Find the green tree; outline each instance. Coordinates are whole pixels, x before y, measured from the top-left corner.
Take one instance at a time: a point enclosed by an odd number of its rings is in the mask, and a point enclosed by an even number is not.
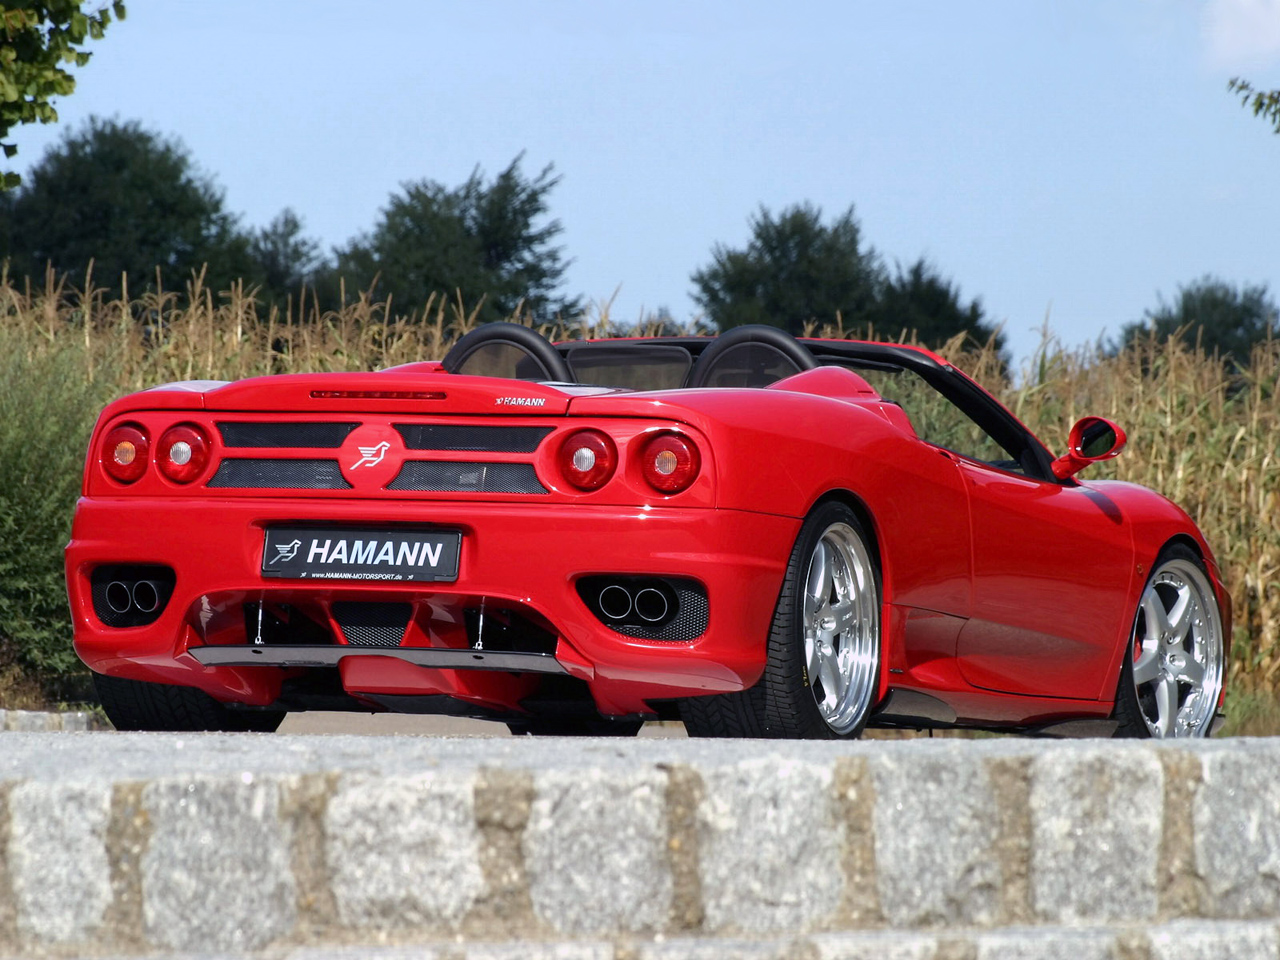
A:
[[[197,170],[184,145],[145,129],[137,123],[92,118],[82,127],[69,133],[47,151],[9,201],[0,230],[0,254],[9,257],[11,275],[42,278],[48,264],[60,275],[81,276],[92,259],[95,282],[118,291],[121,275],[127,273],[132,291],[154,282],[158,267],[167,286],[180,288],[191,272],[209,266],[205,285],[216,291],[252,272],[248,238],[238,227],[236,219],[223,209],[223,192]]]
[[[1280,320],[1275,302],[1269,297],[1265,285],[1235,287],[1217,278],[1207,275],[1199,280],[1181,288],[1172,303],[1166,303],[1161,296],[1158,308],[1146,312],[1144,320],[1127,325],[1122,331],[1121,342],[1124,346],[1150,334],[1161,341],[1177,337],[1190,344],[1198,344],[1207,352],[1216,354],[1240,367],[1248,366],[1253,345],[1280,333]]]
[[[1256,90],[1247,80],[1237,77],[1229,81],[1228,90],[1239,95],[1243,106],[1251,110],[1255,116],[1260,116],[1274,127],[1276,133],[1280,135],[1280,89],[1267,92]]]
[[[520,170],[523,153],[488,184],[478,167],[463,185],[451,189],[428,179],[402,184],[403,193],[393,194],[375,229],[337,252],[337,275],[360,289],[374,288],[379,296],[391,295],[402,310],[421,309],[433,295],[453,301],[459,295],[469,310],[482,300],[478,315],[479,322],[507,318],[519,308],[536,320],[544,321],[580,310],[577,299],[566,299],[556,294],[568,264],[553,242],[563,229],[558,220],[545,221],[549,194],[559,181],[548,164],[535,179],[525,179]],[[332,290],[332,276],[325,285]]]
[[[922,258],[906,269],[898,265],[894,276],[886,280],[879,290],[876,306],[872,314],[875,334],[883,336],[915,335],[922,342],[936,347],[962,332],[968,335],[967,342],[974,346],[985,344],[994,336],[997,350],[1004,350],[1004,336],[986,319],[979,299],[972,300],[966,305],[962,303],[959,288],[941,276],[935,267]]]
[[[882,274],[875,251],[862,245],[861,231],[852,206],[829,225],[823,225],[820,209],[806,202],[785,209],[776,216],[764,207],[749,221],[752,235],[745,249],[732,249],[719,243],[713,248],[711,264],[693,273],[694,299],[720,331],[743,324],[760,323],[781,327],[798,336],[807,324],[835,322],[838,314],[848,326],[866,324],[875,305]]]
[[[303,235],[303,221],[291,208],[285,208],[268,226],[252,232],[249,241],[249,255],[253,264],[252,282],[260,286],[260,296],[267,302],[282,302],[313,282],[317,272],[324,265],[318,242]]]
[[[5,37],[0,49],[0,145],[7,159],[16,155],[16,145],[5,142],[12,127],[38,121],[44,123],[56,121],[57,113],[51,101],[53,97],[72,94],[76,79],[65,69],[64,64],[85,66],[92,55],[82,49],[88,39],[100,39],[113,16],[124,20],[126,7],[118,0],[108,10],[104,3],[85,13],[86,4],[72,0],[7,0],[0,11],[0,31]],[[0,192],[15,187],[21,181],[17,174],[6,171],[0,178]]]

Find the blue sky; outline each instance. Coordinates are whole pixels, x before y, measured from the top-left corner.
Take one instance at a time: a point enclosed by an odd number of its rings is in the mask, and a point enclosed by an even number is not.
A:
[[[1263,89],[1280,88],[1280,0],[897,0],[893,2],[650,2],[642,5],[496,0],[469,3],[218,0],[133,1],[126,21],[112,26],[60,110],[59,125],[14,130],[20,173],[65,129],[94,114],[133,120],[182,140],[248,226],[261,226],[289,205],[328,248],[368,229],[400,183],[424,177],[456,186],[477,166],[492,176],[524,150],[527,174],[551,162],[563,179],[550,198],[571,265],[567,291],[612,304],[612,316],[625,322],[664,306],[679,320],[696,314],[688,274],[709,262],[713,244],[743,245],[752,212],[810,200],[832,217],[853,204],[865,238],[891,264],[927,257],[1004,327],[1019,359],[1033,351],[1044,321],[1068,345],[1108,336],[1207,272],[1235,283],[1265,283],[1280,300],[1280,139],[1225,92],[1228,78],[1242,73]]]

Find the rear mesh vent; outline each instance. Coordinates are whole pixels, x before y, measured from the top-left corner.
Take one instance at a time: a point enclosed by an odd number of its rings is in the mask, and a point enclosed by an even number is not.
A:
[[[242,422],[219,422],[217,426],[225,446],[232,448],[340,448],[348,435],[360,425],[354,422],[284,422],[264,423]]]
[[[236,459],[223,459],[214,477],[207,483],[210,488],[273,489],[351,489],[350,485],[343,477],[337,460],[323,459]]]
[[[545,494],[549,492],[541,484],[532,465],[513,463],[490,463],[407,461],[399,474],[386,489],[405,491],[460,492],[529,494]]]
[[[707,630],[709,615],[709,604],[706,590],[698,581],[682,578],[642,578],[604,575],[587,577],[578,582],[578,593],[601,622],[616,632],[638,639],[672,642],[686,642],[697,639]],[[653,623],[640,622],[624,613],[614,614],[621,619],[613,619],[604,612],[599,598],[603,589],[612,583],[622,586],[634,595],[640,589],[654,584],[656,579],[674,601],[674,609],[669,618]]]
[[[403,438],[406,448],[414,450],[464,451],[518,453],[535,451],[543,439],[552,431],[553,427],[395,424],[395,428]]]
[[[699,586],[674,580],[672,584],[678,599],[678,613],[670,622],[657,629],[639,625],[621,624],[610,627],[618,632],[640,639],[677,642],[686,642],[697,638],[703,634],[707,628],[709,611],[707,596]]]
[[[351,602],[339,601],[331,604],[331,611],[349,645],[368,647],[398,647],[403,639],[412,611],[411,604],[403,603]]]

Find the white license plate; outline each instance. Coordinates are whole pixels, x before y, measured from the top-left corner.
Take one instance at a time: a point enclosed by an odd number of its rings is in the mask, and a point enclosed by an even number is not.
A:
[[[321,528],[294,526],[267,527],[262,560],[263,577],[309,579],[395,581],[453,581],[457,579],[461,537],[459,532],[392,529]]]

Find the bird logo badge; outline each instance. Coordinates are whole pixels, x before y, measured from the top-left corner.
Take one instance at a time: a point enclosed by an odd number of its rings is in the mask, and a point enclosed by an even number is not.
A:
[[[278,552],[277,556],[270,562],[274,563],[279,563],[292,560],[296,555],[301,544],[300,539],[296,539],[288,544],[277,544],[275,545]]]
[[[362,466],[374,466],[380,463],[383,459],[390,446],[389,442],[383,441],[375,446],[367,447],[363,446],[357,447],[362,457],[351,466],[353,470]]]

